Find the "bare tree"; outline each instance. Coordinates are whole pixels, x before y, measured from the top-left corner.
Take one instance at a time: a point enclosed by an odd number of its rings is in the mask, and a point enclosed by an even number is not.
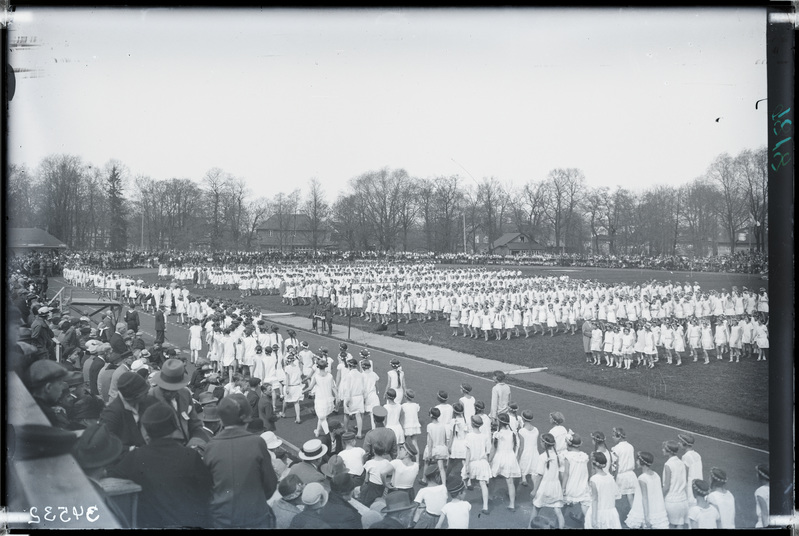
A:
[[[325,194],[322,188],[321,184],[317,178],[312,178],[309,183],[308,193],[304,202],[303,211],[308,218],[311,243],[311,247],[315,251],[319,250],[319,245],[324,234],[324,230],[328,218],[330,214],[330,208],[325,198]]]
[[[203,183],[205,187],[205,194],[207,198],[210,211],[210,229],[211,233],[210,240],[212,249],[217,249],[222,246],[223,236],[223,226],[222,222],[223,208],[223,196],[227,186],[229,176],[219,168],[212,168],[207,172],[203,178]]]
[[[351,182],[355,195],[359,198],[359,202],[366,220],[373,226],[374,234],[380,249],[386,251],[394,248],[401,226],[401,217],[403,205],[403,197],[409,189],[411,179],[405,170],[401,169],[390,171],[387,167],[375,172],[368,172],[358,177]]]
[[[247,203],[245,209],[245,218],[247,225],[247,229],[245,245],[248,250],[252,249],[252,243],[259,225],[269,217],[271,208],[268,200],[264,197],[260,197]]]
[[[755,236],[755,247],[757,251],[763,251],[766,243],[766,237],[768,206],[768,149],[764,147],[757,150],[745,150],[735,158],[736,166],[744,182],[744,189],[747,209],[750,221],[750,226]]]
[[[546,198],[547,216],[551,223],[555,246],[565,249],[568,245],[566,242],[567,232],[570,228],[578,205],[581,200],[585,186],[585,178],[581,170],[573,168],[563,169],[559,168],[551,171],[546,179]]]
[[[719,213],[721,224],[730,240],[730,251],[734,254],[737,231],[746,222],[747,216],[744,183],[735,160],[726,153],[718,156],[710,166],[707,172],[708,177],[716,183],[721,194],[722,202],[719,208]]]
[[[608,200],[610,196],[608,187],[599,187],[589,189],[586,194],[581,205],[586,214],[593,242],[592,249],[593,254],[600,254],[598,239],[600,230],[604,227],[608,217]]]

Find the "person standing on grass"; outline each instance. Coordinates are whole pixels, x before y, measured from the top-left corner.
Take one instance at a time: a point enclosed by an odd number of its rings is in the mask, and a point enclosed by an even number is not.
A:
[[[757,361],[767,361],[769,350],[769,335],[768,326],[759,318],[755,319],[754,337],[756,346],[758,351],[757,354]]]
[[[723,529],[735,529],[735,500],[732,494],[726,487],[727,481],[727,477],[726,472],[718,468],[714,467],[710,469],[710,492],[707,497],[707,501],[718,509],[720,516],[719,527]]]
[[[704,364],[709,364],[709,356],[708,352],[715,349],[715,345],[712,332],[711,324],[709,320],[705,319],[702,323],[700,330],[701,336],[701,344],[702,354],[704,358]]]
[[[593,328],[591,332],[590,345],[592,357],[591,365],[601,365],[601,359],[603,339],[603,333],[600,322],[592,323]]]
[[[584,352],[586,355],[586,362],[591,363],[593,354],[592,350],[592,346],[594,326],[590,319],[586,319],[583,323],[581,328],[583,339],[583,344]],[[527,330],[525,327],[525,333]]]
[[[673,349],[676,357],[676,365],[681,367],[683,354],[684,354],[686,349],[685,334],[683,327],[683,321],[676,321],[674,324],[674,345]]]
[[[688,475],[686,465],[676,456],[680,446],[676,441],[670,440],[663,443],[663,453],[667,458],[663,471],[662,481],[664,500],[670,528],[683,528],[687,523],[687,517],[689,504],[687,499]]]

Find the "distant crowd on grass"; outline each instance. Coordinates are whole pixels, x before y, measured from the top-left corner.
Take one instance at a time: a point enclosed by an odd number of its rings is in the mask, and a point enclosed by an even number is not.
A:
[[[756,291],[747,287],[704,291],[698,283],[651,280],[643,284],[604,283],[561,276],[526,276],[517,270],[494,271],[483,268],[442,268],[432,263],[407,265],[384,262],[354,264],[292,265],[276,264],[238,270],[208,266],[159,267],[158,276],[164,283],[155,284],[85,267],[67,268],[63,276],[72,284],[96,289],[110,297],[141,305],[154,312],[165,305],[185,323],[206,322],[209,312],[209,299],[201,294],[203,289],[237,290],[241,300],[258,295],[280,295],[285,305],[306,307],[313,329],[324,327],[331,331],[333,316],[354,316],[375,324],[447,322],[453,335],[478,340],[505,340],[581,332],[588,363],[630,369],[632,365],[654,367],[662,355],[666,364],[682,365],[684,356],[709,365],[711,352],[717,360],[738,361],[756,356],[759,362],[768,358],[769,340],[768,324],[769,300],[765,286]]]
[[[12,334],[6,363],[17,372],[54,430],[21,427],[17,433],[27,439],[16,447],[23,456],[42,457],[71,453],[122,528],[320,528],[348,530],[366,528],[470,528],[480,516],[492,515],[498,528],[522,525],[537,528],[736,528],[736,498],[729,488],[730,481],[751,488],[756,507],[744,515],[746,526],[766,526],[769,521],[769,467],[760,464],[749,474],[730,474],[716,465],[705,472],[701,440],[680,432],[652,453],[632,445],[647,438],[616,426],[607,435],[600,430],[573,431],[562,412],[553,410],[537,429],[534,412],[515,403],[504,373],[496,370],[492,390],[478,393],[466,382],[459,386],[460,399],[451,403],[447,391],[415,393],[399,359],[392,359],[381,379],[367,350],[353,351],[343,342],[334,358],[324,347],[315,352],[290,329],[284,339],[276,326],[268,327],[257,310],[225,301],[213,302],[205,326],[210,333],[223,333],[218,345],[215,337],[203,357],[196,345],[200,322],[193,322],[188,355],[164,344],[144,345],[133,314],[109,330],[92,327],[88,318],[74,318],[46,306],[24,275],[14,273],[10,278],[7,315]],[[297,453],[288,456],[278,435],[287,406],[294,406],[294,422],[302,422],[304,398],[311,398],[316,427]],[[129,479],[140,485],[135,524],[103,490],[106,477]],[[61,363],[55,362],[49,343],[55,337],[65,342],[74,337],[78,342]],[[532,502],[530,517],[514,521],[522,488],[522,500]],[[416,400],[434,398],[438,405],[423,409]],[[158,310],[171,312],[171,304],[164,300]]]
[[[233,269],[264,264],[325,263],[364,261],[380,261],[402,263],[431,263],[442,264],[548,266],[602,268],[650,269],[655,270],[763,274],[768,272],[768,256],[763,252],[744,250],[733,254],[692,257],[677,255],[606,255],[543,253],[500,255],[484,253],[444,253],[349,251],[285,252],[269,251],[236,252],[224,251],[127,251],[123,252],[79,251],[64,253],[36,253],[9,258],[9,267],[30,276],[58,276],[66,265],[92,266],[105,271],[135,268],[155,268],[161,266],[176,268],[187,266],[221,266]]]

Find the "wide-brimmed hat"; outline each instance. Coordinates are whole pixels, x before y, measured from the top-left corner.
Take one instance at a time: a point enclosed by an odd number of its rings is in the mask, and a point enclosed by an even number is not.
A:
[[[341,473],[345,473],[348,471],[347,467],[342,458],[338,455],[333,455],[327,462],[321,466],[320,470],[326,477],[332,478]]]
[[[384,514],[394,512],[407,510],[415,507],[415,504],[411,502],[409,495],[404,491],[392,491],[386,495],[385,500],[386,506],[380,510]]]
[[[185,369],[183,361],[176,359],[167,359],[164,363],[160,371],[156,373],[153,381],[158,386],[166,390],[174,391],[179,390],[188,385],[190,381],[190,375]]]
[[[221,422],[221,419],[219,415],[218,408],[216,405],[209,405],[205,406],[200,414],[201,420],[204,422]]]
[[[677,436],[678,438],[683,444],[688,445],[692,445],[695,443],[695,439],[691,434],[685,433],[679,433]]]
[[[321,501],[322,505],[327,504],[328,493],[320,483],[316,482],[312,482],[304,487],[301,497],[302,502],[307,506],[312,506],[317,504]]]
[[[115,435],[111,433],[103,423],[92,423],[83,432],[73,448],[73,456],[80,466],[84,469],[92,469],[106,466],[115,461],[121,454],[124,448],[120,439]]]
[[[266,444],[268,449],[272,450],[276,449],[283,444],[283,440],[277,437],[274,432],[270,431],[266,431],[260,435]]]
[[[528,410],[524,410],[521,415],[522,419],[525,421],[529,422],[533,421],[534,417],[534,415],[532,411]]]
[[[325,455],[329,448],[318,439],[313,439],[304,443],[301,450],[298,454],[299,458],[306,461],[310,461],[318,459]]]

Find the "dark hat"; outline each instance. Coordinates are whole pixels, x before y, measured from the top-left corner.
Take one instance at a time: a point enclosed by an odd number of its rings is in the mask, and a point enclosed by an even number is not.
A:
[[[385,500],[386,506],[381,509],[381,513],[385,514],[393,512],[408,510],[414,508],[415,504],[411,502],[409,495],[404,491],[392,491],[386,495]]]
[[[721,483],[727,483],[727,477],[726,472],[721,469],[713,466],[710,470],[710,476],[711,480]]]
[[[654,455],[648,452],[643,451],[638,453],[637,458],[639,462],[643,465],[649,466],[654,463]]]
[[[446,401],[448,398],[448,394],[446,391],[440,390],[437,395],[437,398],[441,401]]]
[[[382,406],[374,406],[372,409],[372,413],[373,417],[380,419],[384,419],[387,415],[387,410]]]
[[[510,403],[508,407],[509,407],[510,410],[514,411],[518,410],[519,407],[517,403],[513,402],[514,403]]]
[[[230,426],[244,424],[248,422],[251,418],[252,410],[245,396],[240,393],[234,393],[223,398],[219,403],[217,407],[220,418],[225,426]]]
[[[355,440],[356,436],[355,432],[348,431],[343,434],[342,435],[342,440],[344,441],[348,441]]]
[[[8,425],[8,444],[11,457],[22,460],[51,457],[69,453],[77,442],[78,436],[73,432],[47,425],[33,424],[26,424],[18,426]]]
[[[415,392],[411,389],[407,389],[405,392],[405,397],[409,399],[414,399],[415,395]]]
[[[524,410],[521,415],[523,420],[529,422],[533,420],[534,419],[534,415],[532,411],[528,410]]]
[[[439,474],[439,470],[437,464],[432,464],[427,467],[427,468],[424,473],[425,477],[429,478],[431,477]]]
[[[597,451],[592,454],[593,460],[593,462],[597,465],[604,467],[607,463],[607,458],[605,454],[601,452]]]
[[[471,418],[471,424],[476,427],[480,428],[483,424],[483,419],[478,415],[473,415]]]
[[[115,435],[109,432],[104,423],[93,423],[86,428],[74,446],[72,452],[75,459],[83,469],[91,469],[103,467],[109,465],[119,457],[123,450],[123,445],[120,439]]]
[[[204,406],[208,404],[214,404],[218,402],[218,398],[214,397],[212,393],[206,391],[202,392],[198,396],[198,402]]]
[[[176,359],[167,359],[164,363],[160,371],[156,373],[153,380],[156,385],[166,390],[176,391],[181,389],[190,383],[190,376],[182,360]]]
[[[460,386],[461,390],[465,393],[470,393],[472,390],[472,386],[470,385],[471,384],[465,383]]]
[[[414,456],[414,457],[418,455],[418,450],[412,443],[408,442],[405,443],[401,445],[410,455]]]
[[[670,440],[663,442],[663,448],[673,454],[676,454],[679,450],[679,445],[676,441]]]
[[[142,424],[150,437],[157,438],[165,437],[173,433],[178,429],[174,410],[169,405],[160,401],[149,406],[145,411],[141,418]]]
[[[695,441],[695,439],[691,434],[687,433],[681,433],[677,435],[678,438],[683,444],[688,445],[693,445]]]
[[[432,418],[439,418],[441,414],[440,408],[434,407],[430,409],[430,412],[429,412]]]
[[[342,473],[347,473],[348,469],[343,459],[339,455],[335,454],[330,457],[326,463],[321,466],[320,470],[326,477],[333,478]]]
[[[209,405],[205,406],[200,414],[201,420],[204,422],[221,422],[221,418],[219,416],[218,407],[215,405]]]
[[[497,419],[500,423],[505,424],[509,424],[510,422],[510,418],[508,414],[506,413],[502,413],[497,416]]]
[[[578,433],[574,433],[570,436],[572,437],[567,437],[567,443],[569,446],[578,447],[582,444],[582,440]]]
[[[391,366],[395,368],[399,366],[400,365],[400,361],[397,359],[395,358],[390,361]]]
[[[458,402],[456,402],[453,406],[453,412],[457,414],[462,414],[464,410],[464,407],[462,403]]]
[[[140,375],[134,372],[129,371],[124,373],[118,378],[117,386],[119,394],[129,401],[149,392],[149,387],[145,379]]]
[[[703,480],[698,479],[694,479],[692,483],[692,488],[694,495],[703,496],[707,496],[709,493],[709,486],[707,482]]]
[[[385,395],[387,399],[393,400],[395,399],[397,394],[395,389],[391,388],[390,388],[386,391],[386,395]]]
[[[344,494],[348,493],[355,489],[356,485],[351,476],[347,471],[345,466],[345,470],[332,476],[330,486],[332,491]]]
[[[544,445],[549,446],[554,446],[556,442],[554,436],[550,433],[546,433],[541,435],[541,440]]]
[[[447,479],[446,486],[448,492],[452,495],[459,493],[465,488],[465,484],[463,480],[458,476],[452,476]]]
[[[555,412],[550,413],[550,417],[554,422],[558,424],[562,424],[564,422],[565,418],[561,412],[557,411]]]
[[[302,493],[302,480],[295,474],[289,474],[278,483],[278,491],[283,499],[287,501],[293,500],[299,497]]]
[[[482,410],[481,411],[485,409],[485,404],[483,401],[477,400],[479,401],[475,402],[475,409],[480,410]]]
[[[65,367],[54,361],[47,359],[38,360],[31,364],[28,370],[29,386],[32,390],[41,387],[50,382],[62,379],[66,377],[68,373]]]
[[[614,437],[623,439],[627,437],[626,436],[624,429],[621,427],[614,427],[613,430],[613,435]]]
[[[347,344],[342,342],[341,344],[340,342],[340,348],[341,350],[346,351],[348,349],[348,345]]]

